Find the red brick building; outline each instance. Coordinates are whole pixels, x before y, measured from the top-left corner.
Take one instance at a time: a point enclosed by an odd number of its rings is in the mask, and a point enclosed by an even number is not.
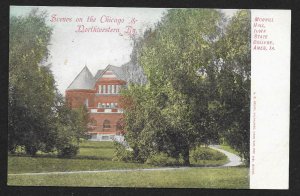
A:
[[[122,131],[120,127],[120,120],[123,114],[123,111],[119,104],[120,97],[119,93],[121,88],[126,85],[126,80],[124,72],[122,67],[118,67],[109,65],[103,70],[99,70],[95,76],[93,76],[89,69],[85,66],[83,69],[65,91],[66,99],[69,104],[71,108],[77,108],[83,105],[86,106],[90,114],[90,116],[93,122],[92,129],[89,133],[91,136],[91,140],[106,141],[112,140],[116,135],[120,135]]]

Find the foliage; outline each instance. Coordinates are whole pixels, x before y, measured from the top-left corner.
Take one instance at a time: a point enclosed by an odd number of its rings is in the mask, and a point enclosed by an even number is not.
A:
[[[70,158],[75,156],[78,152],[79,151],[79,147],[77,145],[69,144],[68,143],[62,147],[61,146],[58,150],[58,157]]]
[[[247,161],[249,154],[249,134],[250,62],[250,22],[249,12],[243,10],[238,12],[226,25],[224,16],[220,11],[209,9],[170,9],[154,29],[148,29],[142,38],[136,40],[133,57],[143,69],[147,79],[147,84],[132,84],[124,91],[122,100],[125,111],[125,120],[126,139],[133,150],[134,160],[144,162],[153,154],[165,153],[169,156],[177,159],[182,155],[185,165],[190,165],[189,156],[190,150],[199,145],[217,143],[220,138],[225,138],[231,146],[241,153]]]
[[[111,160],[116,161],[132,162],[133,160],[133,155],[132,151],[127,150],[124,146],[124,145],[121,144],[117,142],[114,142],[115,149],[114,158]]]
[[[223,130],[222,134],[228,144],[236,150],[244,159],[246,165],[249,165],[250,120],[250,103],[251,65],[251,56],[250,39],[251,41],[250,11],[241,10],[230,20],[225,30],[225,35],[220,39],[217,53],[220,67],[219,66],[220,71],[217,77],[218,83],[218,88],[220,96],[219,100],[223,107],[219,110],[222,114],[220,124]]]
[[[191,155],[195,162],[202,160],[218,160],[227,159],[226,155],[225,155],[222,153],[214,150],[207,147],[199,147],[192,151]]]
[[[157,25],[156,29],[147,31],[140,47],[138,57],[139,61],[143,68],[148,80],[148,84],[138,87],[135,86],[128,89],[128,95],[132,97],[134,106],[125,111],[126,130],[128,131],[127,138],[136,153],[136,158],[142,154],[141,161],[145,161],[152,151],[166,153],[170,156],[177,158],[182,154],[185,164],[189,166],[189,150],[196,145],[217,140],[217,135],[211,127],[214,126],[210,113],[209,104],[214,95],[210,89],[210,83],[197,74],[198,70],[206,68],[210,63],[213,53],[213,40],[217,39],[220,34],[220,30],[218,26],[222,24],[222,16],[220,12],[214,10],[198,9],[171,9],[163,18],[161,23]],[[133,120],[136,119],[134,125],[129,119]]]
[[[78,151],[78,147],[80,140],[88,129],[88,114],[84,105],[76,110],[70,109],[64,101],[62,96],[57,95],[57,100],[58,102],[56,106],[56,110],[57,116],[55,124],[56,130],[55,146],[57,150],[60,157],[66,157],[75,156]]]
[[[149,165],[136,163],[132,163],[120,161],[111,161],[114,157],[115,147],[113,142],[105,142],[83,141],[79,146],[79,150],[78,154],[74,157],[70,158],[58,158],[56,151],[52,153],[44,153],[40,151],[37,152],[36,157],[31,157],[23,153],[19,150],[16,154],[8,156],[8,173],[26,173],[49,172],[77,171],[109,170],[110,169],[130,169],[147,168],[151,168],[155,166]]]
[[[53,139],[51,133],[53,130],[52,123],[54,116],[52,111],[55,88],[53,76],[48,66],[39,66],[40,63],[46,59],[48,55],[48,51],[47,47],[51,38],[52,29],[45,24],[45,13],[39,13],[35,10],[25,17],[10,17],[10,23],[9,42],[10,46],[9,55],[9,109],[8,113],[9,121],[8,125],[9,127],[9,150],[14,151],[17,145],[24,145],[27,153],[34,155],[40,148],[48,149],[52,148],[52,143]]]
[[[222,149],[229,152],[239,156],[239,153],[227,144],[223,144],[219,145],[220,149]]]
[[[57,91],[54,77],[52,73],[50,65],[45,65],[49,54],[48,47],[51,39],[52,29],[46,23],[47,14],[34,9],[27,15],[20,17],[10,16],[9,46],[9,89],[8,112],[8,151],[14,153],[19,146],[24,147],[27,154],[34,155],[39,151],[50,152],[57,150],[64,152],[69,148],[70,154],[74,154],[71,149],[75,149],[79,139],[86,128],[87,120],[87,112],[82,110],[77,112],[67,108],[63,98]]]

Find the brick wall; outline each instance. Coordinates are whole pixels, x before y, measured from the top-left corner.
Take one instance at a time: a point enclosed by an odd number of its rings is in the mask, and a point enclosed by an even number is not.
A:
[[[93,90],[67,90],[66,93],[66,100],[68,104],[71,108],[77,108],[85,104],[86,99],[88,99],[88,103],[89,107],[94,107],[95,103],[94,100],[95,102],[94,96],[95,98],[95,91]]]
[[[66,100],[71,108],[77,108],[85,104],[88,98],[88,108],[91,112],[91,109],[97,109],[98,112],[102,112],[104,113],[90,113],[90,117],[93,122],[94,128],[91,132],[113,132],[115,133],[123,130],[118,130],[117,125],[118,121],[122,118],[123,114],[121,113],[117,113],[117,108],[120,108],[119,102],[120,100],[120,94],[99,94],[98,92],[99,85],[125,85],[126,83],[125,81],[113,79],[114,78],[101,78],[96,82],[94,90],[66,90]],[[98,108],[98,103],[117,103],[118,105],[114,108],[111,109],[112,113],[105,113],[103,108]],[[104,128],[103,125],[105,120],[109,120],[110,128]]]

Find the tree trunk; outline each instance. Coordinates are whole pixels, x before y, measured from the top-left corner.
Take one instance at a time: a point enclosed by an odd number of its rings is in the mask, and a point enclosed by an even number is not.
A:
[[[184,166],[190,166],[189,153],[189,148],[188,148],[184,149],[184,150],[182,154],[184,163],[183,162]]]

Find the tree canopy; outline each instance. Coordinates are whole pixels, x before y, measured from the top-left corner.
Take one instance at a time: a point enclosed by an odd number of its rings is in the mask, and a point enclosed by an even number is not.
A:
[[[226,23],[226,18],[220,11],[211,9],[170,9],[152,31],[150,28],[138,42],[134,50],[138,63],[142,67],[147,79],[147,83],[143,85],[139,84],[131,84],[128,89],[123,91],[124,99],[126,137],[133,150],[136,160],[145,161],[151,154],[163,152],[174,158],[182,157],[185,165],[189,165],[189,151],[199,145],[207,145],[213,143],[217,143],[224,138],[229,144],[240,152],[248,161],[249,147],[249,119],[250,113],[249,109],[250,77],[250,16],[248,11],[240,11]]]
[[[9,151],[14,152],[18,146],[23,147],[28,154],[35,155],[38,150],[49,152],[55,150],[61,151],[67,146],[77,145],[74,141],[79,139],[82,135],[82,131],[87,127],[82,126],[83,118],[80,114],[81,112],[72,111],[66,107],[64,100],[56,88],[55,81],[50,65],[44,65],[49,55],[48,47],[51,39],[52,29],[45,23],[47,14],[34,9],[28,15],[19,17],[11,16],[10,19],[9,44],[9,78],[8,129],[9,127],[8,136]]]

